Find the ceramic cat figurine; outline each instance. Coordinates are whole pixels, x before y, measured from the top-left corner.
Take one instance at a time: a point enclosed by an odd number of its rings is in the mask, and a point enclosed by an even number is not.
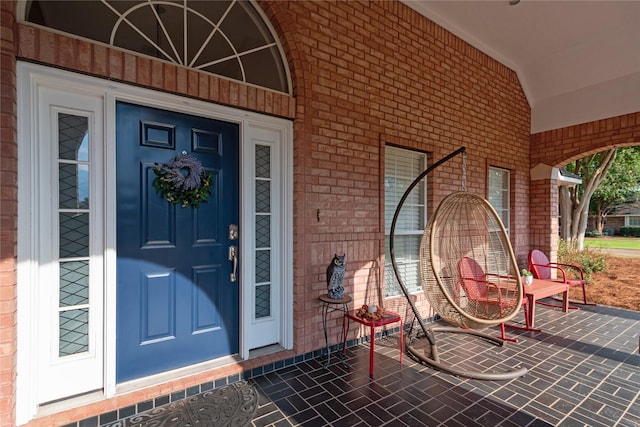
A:
[[[329,298],[338,299],[342,299],[344,296],[344,288],[342,283],[345,271],[345,253],[341,257],[334,253],[334,257],[327,268],[327,280],[328,294]]]

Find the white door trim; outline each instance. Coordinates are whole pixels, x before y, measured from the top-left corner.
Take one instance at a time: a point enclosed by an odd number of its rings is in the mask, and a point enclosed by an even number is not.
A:
[[[112,397],[119,393],[170,379],[172,374],[168,373],[117,386],[115,380],[115,324],[116,316],[115,301],[116,265],[115,240],[116,216],[115,165],[115,101],[120,100],[190,114],[238,123],[241,127],[241,169],[240,184],[241,202],[249,184],[243,165],[247,148],[248,125],[278,129],[282,138],[279,170],[282,171],[281,198],[277,203],[282,214],[277,223],[278,235],[273,237],[281,242],[278,254],[275,258],[279,265],[282,290],[279,301],[282,314],[280,344],[285,349],[293,349],[293,264],[287,261],[287,250],[292,247],[293,193],[293,133],[291,121],[183,97],[27,63],[18,62],[18,147],[25,147],[27,155],[35,150],[35,138],[31,128],[35,99],[33,89],[36,84],[48,83],[64,90],[102,96],[104,100],[104,147],[102,167],[104,171],[102,186],[104,205],[104,335],[104,392],[102,398]],[[17,418],[18,424],[26,423],[38,414],[37,402],[30,392],[36,383],[37,373],[33,368],[36,360],[34,353],[33,309],[28,298],[36,292],[35,273],[38,262],[31,257],[38,246],[37,227],[27,209],[35,208],[36,196],[29,191],[39,172],[29,166],[30,160],[19,154],[18,171],[19,202],[18,211],[18,343]],[[247,341],[248,313],[240,303],[240,358],[247,358],[252,344]],[[253,221],[241,204],[241,236],[243,244],[251,236],[242,233],[243,227]],[[201,370],[231,362],[228,360],[202,364],[192,368]],[[240,259],[243,270],[252,256],[241,247]],[[242,303],[249,277],[245,275],[240,290],[240,300]],[[173,376],[184,375],[184,370],[177,370]]]

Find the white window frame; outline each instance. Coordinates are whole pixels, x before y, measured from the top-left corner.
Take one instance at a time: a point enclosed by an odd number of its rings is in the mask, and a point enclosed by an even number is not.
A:
[[[385,208],[385,246],[386,250],[385,263],[384,293],[385,299],[403,295],[399,287],[392,266],[388,251],[389,245],[390,225],[398,203],[406,190],[416,177],[426,169],[427,159],[427,154],[423,152],[389,145],[385,145],[385,168],[384,172],[385,192],[384,204]],[[398,269],[412,271],[415,265],[416,280],[414,284],[407,277],[401,277],[410,293],[422,292],[419,273],[419,241],[424,232],[427,219],[427,184],[426,177],[421,184],[413,189],[411,195],[416,195],[420,202],[412,204],[405,202],[398,218],[401,219],[408,209],[414,208],[422,212],[415,218],[418,222],[412,230],[401,226],[401,221],[397,221],[394,236],[394,253]],[[412,170],[390,171],[387,166],[391,158],[397,158],[401,156],[408,156],[420,162],[419,166]],[[409,237],[417,238],[416,254],[412,253],[409,260],[405,260],[399,255],[402,239]],[[408,184],[393,194],[389,194],[387,180],[398,178],[404,181]]]

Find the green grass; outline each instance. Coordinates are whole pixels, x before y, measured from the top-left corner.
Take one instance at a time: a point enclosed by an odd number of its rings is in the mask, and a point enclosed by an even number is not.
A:
[[[590,248],[605,248],[628,249],[633,249],[640,250],[640,238],[628,237],[599,237],[595,238],[585,238],[585,247]]]

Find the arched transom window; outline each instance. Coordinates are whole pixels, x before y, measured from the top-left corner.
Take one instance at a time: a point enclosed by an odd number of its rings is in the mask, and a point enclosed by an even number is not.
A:
[[[190,68],[218,75],[285,93],[290,93],[288,74],[283,54],[268,24],[251,2],[243,0],[219,0],[213,1],[191,0],[147,0],[143,1],[101,0],[34,0],[28,2],[26,8],[26,21],[67,33],[139,53]]]

